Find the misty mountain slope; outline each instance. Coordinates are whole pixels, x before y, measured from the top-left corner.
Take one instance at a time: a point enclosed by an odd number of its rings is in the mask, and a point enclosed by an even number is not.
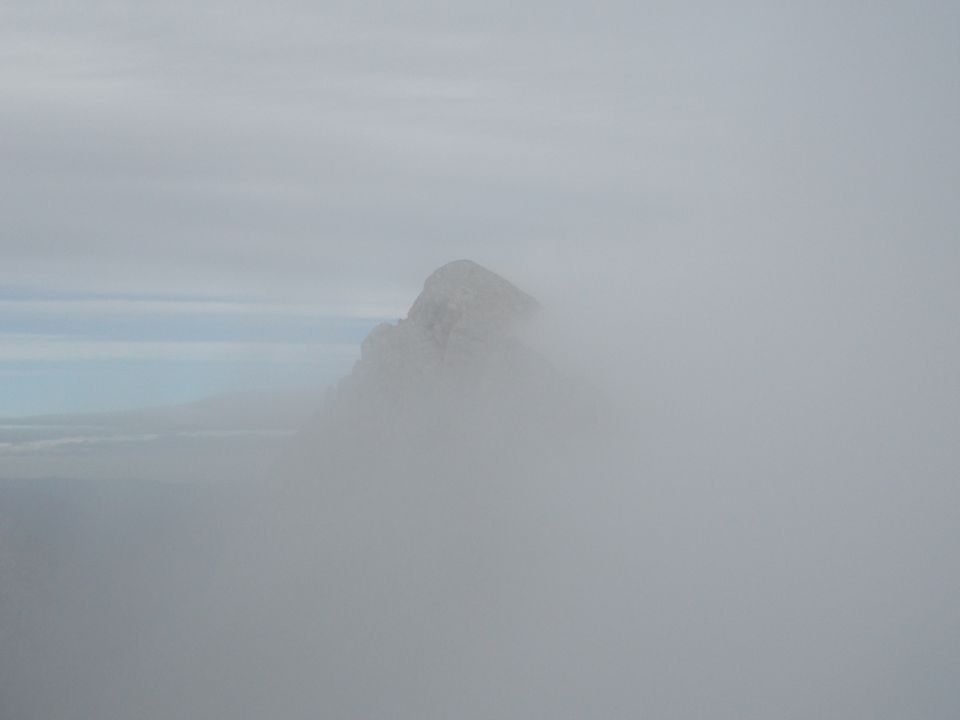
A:
[[[459,260],[440,267],[428,278],[405,319],[394,325],[380,324],[365,340],[353,372],[339,384],[316,424],[307,433],[327,453],[361,452],[369,457],[369,445],[378,445],[376,454],[383,455],[386,442],[396,451],[462,454],[469,447],[483,453],[483,443],[493,443],[485,449],[495,456],[505,446],[546,440],[564,424],[598,422],[603,400],[581,379],[566,376],[524,339],[541,310],[537,301],[496,274],[469,260]]]
[[[583,382],[569,378],[524,340],[539,308],[535,300],[493,273],[466,260],[444,266],[429,277],[405,320],[377,328],[366,341],[354,372],[339,385],[317,422],[300,435],[293,476],[272,505],[273,546],[284,561],[273,566],[270,580],[291,603],[288,618],[300,618],[323,647],[305,651],[311,659],[275,675],[276,693],[317,705],[337,717],[359,713],[369,717],[525,717],[529,712],[556,715],[576,705],[584,713],[605,684],[617,681],[608,661],[597,656],[564,655],[572,628],[588,644],[605,644],[614,627],[591,620],[588,585],[608,561],[583,554],[584,547],[608,548],[596,518],[624,472],[602,456],[610,423],[602,400]],[[578,674],[598,687],[590,693],[551,691],[562,674]],[[619,528],[627,515],[607,514],[606,527]],[[316,695],[278,687],[316,685]],[[242,625],[263,627],[269,621],[252,619]],[[255,557],[264,550],[258,546],[246,554]]]
[[[660,352],[662,366],[647,382],[659,392],[623,393],[633,412],[626,417],[530,339],[542,312],[526,294],[485,269],[461,260],[433,274],[405,320],[373,332],[353,373],[338,387],[312,422],[278,452],[237,456],[220,444],[227,466],[250,465],[242,483],[232,470],[217,470],[205,484],[52,483],[0,485],[0,717],[18,720],[239,719],[515,720],[554,719],[759,720],[953,718],[960,629],[960,587],[953,557],[960,538],[954,455],[924,444],[921,464],[894,441],[879,443],[839,423],[847,412],[861,422],[863,410],[827,375],[821,399],[795,389],[814,352],[780,365],[745,344],[730,343],[736,383],[710,352],[717,335],[698,328],[693,346],[649,343],[620,359],[629,364]],[[163,467],[177,476],[197,459],[171,450]],[[750,370],[760,367],[787,392],[770,394]],[[649,336],[612,327],[618,339]],[[573,326],[570,345],[586,336]]]
[[[56,511],[68,515],[57,533],[30,527],[47,515],[33,510],[2,568],[52,559],[56,566],[35,575],[6,572],[17,583],[0,615],[16,630],[17,664],[4,685],[3,707],[15,716],[95,718],[256,718],[369,717],[373,718],[524,717],[528,710],[552,708],[554,716],[571,698],[543,701],[557,675],[541,659],[561,652],[555,614],[566,607],[568,621],[580,615],[583,592],[568,593],[595,572],[583,567],[579,580],[559,568],[570,544],[583,541],[570,519],[566,477],[583,476],[570,430],[586,417],[577,398],[586,395],[522,340],[523,329],[538,307],[530,297],[484,268],[461,260],[435,272],[403,322],[378,329],[365,344],[362,358],[317,420],[291,445],[289,459],[271,453],[257,483],[237,483],[229,472],[187,492],[166,487],[159,502],[149,486],[100,484],[97,496],[78,489]],[[169,457],[164,466],[175,469],[187,458]],[[38,537],[39,547],[27,547],[23,538]]]

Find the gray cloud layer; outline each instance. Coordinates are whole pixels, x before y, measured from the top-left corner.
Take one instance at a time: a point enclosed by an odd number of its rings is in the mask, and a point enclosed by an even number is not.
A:
[[[903,251],[956,262],[952,239],[958,215],[950,196],[957,179],[956,9],[949,3],[898,3],[865,11],[855,4],[739,3],[731,6],[617,3],[435,4],[278,3],[12,3],[1,11],[0,183],[5,213],[0,284],[83,291],[225,293],[404,303],[429,269],[452,257],[467,255],[535,282],[590,270],[605,275],[615,263],[648,264],[666,253],[746,258],[757,251],[817,254]]]

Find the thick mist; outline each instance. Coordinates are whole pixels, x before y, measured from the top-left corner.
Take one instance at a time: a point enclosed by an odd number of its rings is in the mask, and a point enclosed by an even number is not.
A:
[[[57,414],[0,421],[0,720],[428,720],[696,720],[954,720],[960,716],[960,282],[958,2],[500,2],[404,2],[5,0],[0,8],[0,403],[4,414]]]
[[[352,376],[332,391],[297,434],[256,452],[256,464],[213,445],[157,454],[151,469],[201,464],[205,453],[221,456],[203,478],[188,482],[48,481],[4,484],[2,706],[10,718],[435,717],[869,718],[950,718],[956,709],[960,591],[954,557],[960,533],[956,437],[956,341],[949,332],[952,290],[938,264],[905,266],[879,256],[835,266],[826,276],[811,251],[790,262],[761,257],[751,274],[716,266],[706,277],[666,256],[659,266],[582,278],[540,276],[536,309],[472,265],[458,264],[426,289],[406,321],[374,332]]]
[[[951,248],[916,247],[888,232],[875,245],[841,242],[830,253],[817,243],[762,252],[745,244],[728,245],[704,265],[694,264],[683,248],[665,251],[650,267],[634,262],[627,273],[607,273],[599,290],[593,278],[564,288],[551,299],[566,310],[552,337],[580,337],[568,355],[630,408],[635,454],[621,456],[634,480],[623,502],[636,513],[620,538],[644,569],[636,571],[641,623],[657,617],[636,647],[656,648],[647,696],[656,717],[704,716],[948,717],[955,709],[958,578],[951,561],[958,538],[957,436],[960,391],[954,370],[960,354],[953,326],[957,304]]]

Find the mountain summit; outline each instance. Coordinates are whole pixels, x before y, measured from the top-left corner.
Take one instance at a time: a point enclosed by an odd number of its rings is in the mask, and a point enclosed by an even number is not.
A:
[[[498,275],[469,260],[458,260],[443,266],[430,275],[405,319],[395,325],[382,324],[375,328],[362,344],[360,359],[352,376],[359,381],[372,380],[379,374],[384,381],[402,384],[431,376],[446,375],[483,364],[513,345],[512,336],[520,324],[531,315],[538,306],[535,300]]]
[[[537,308],[535,300],[498,275],[469,260],[457,260],[441,267],[426,280],[423,290],[410,309],[408,321],[429,330],[434,340],[443,348],[456,348],[463,343],[471,344],[508,332],[514,324]]]
[[[478,414],[496,426],[493,417],[517,415],[511,407],[521,404],[543,407],[544,403],[527,399],[558,379],[554,367],[523,341],[524,330],[539,308],[538,301],[495,273],[469,260],[456,260],[437,269],[428,278],[405,319],[377,326],[362,343],[361,356],[350,375],[340,383],[322,419],[329,432],[374,436],[408,434],[432,436],[439,425],[446,431],[465,425],[479,423]]]

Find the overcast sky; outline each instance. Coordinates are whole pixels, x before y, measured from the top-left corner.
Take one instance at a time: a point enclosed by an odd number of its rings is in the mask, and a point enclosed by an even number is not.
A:
[[[0,10],[0,415],[120,407],[177,401],[239,386],[329,382],[350,367],[358,342],[375,322],[402,316],[430,270],[457,257],[471,257],[535,292],[636,285],[673,288],[655,298],[675,303],[742,286],[792,266],[809,269],[785,279],[814,296],[835,281],[896,286],[898,295],[955,308],[960,144],[958,9],[956,2],[824,3],[404,2],[55,2],[8,0]],[[649,299],[641,290],[622,303]]]

